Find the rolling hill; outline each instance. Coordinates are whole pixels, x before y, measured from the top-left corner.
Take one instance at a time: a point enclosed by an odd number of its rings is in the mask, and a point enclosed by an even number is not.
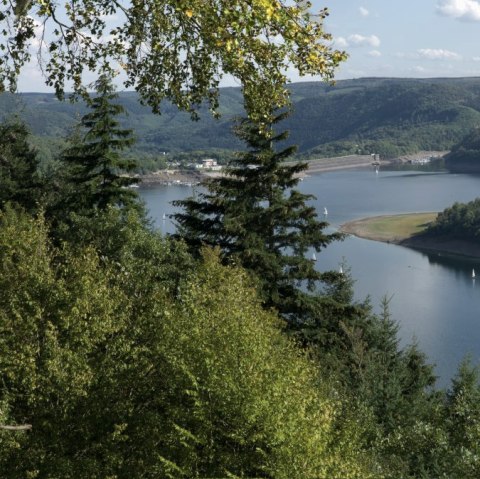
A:
[[[309,82],[290,84],[295,112],[282,125],[291,132],[288,142],[299,145],[299,155],[305,158],[376,152],[387,158],[422,150],[448,150],[480,124],[480,78],[426,79],[362,78],[364,79],[338,81],[335,86],[319,82]],[[220,157],[224,151],[241,149],[242,145],[231,133],[233,119],[242,114],[242,101],[240,88],[222,88],[221,93],[221,119],[214,120],[206,110],[201,112],[201,119],[193,123],[188,114],[180,111],[165,101],[161,115],[153,115],[148,108],[138,103],[136,92],[120,92],[120,101],[129,113],[123,120],[124,126],[134,129],[138,141],[132,153],[139,157],[157,156],[167,152],[174,156],[183,152],[217,153]],[[64,144],[64,140],[85,110],[84,105],[58,101],[53,94],[37,93],[25,93],[14,95],[3,93],[0,97],[0,121],[13,114],[21,115],[30,127],[41,156],[47,159],[55,157]]]

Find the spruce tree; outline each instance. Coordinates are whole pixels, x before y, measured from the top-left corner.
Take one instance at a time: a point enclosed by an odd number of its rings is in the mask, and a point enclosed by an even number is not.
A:
[[[319,252],[331,242],[341,237],[339,233],[328,234],[324,231],[328,223],[319,220],[314,207],[307,203],[315,197],[301,193],[296,187],[299,181],[298,175],[308,167],[305,163],[284,163],[296,151],[293,145],[277,151],[274,146],[288,138],[288,132],[275,133],[274,126],[288,114],[274,111],[272,123],[267,125],[244,119],[238,123],[235,133],[248,144],[248,151],[238,156],[230,165],[225,175],[204,183],[205,190],[193,197],[173,203],[182,208],[182,212],[173,215],[177,226],[177,235],[185,240],[195,252],[203,244],[219,247],[225,261],[239,264],[259,277],[260,289],[265,305],[275,307],[287,320],[302,316],[318,304],[318,297],[311,294],[321,280],[335,280],[335,274],[323,274],[318,271],[311,256],[313,251]]]
[[[40,188],[40,182],[37,171],[38,165],[38,161],[36,152],[30,145],[28,141],[29,131],[24,123],[16,119],[17,120],[7,121],[0,125],[0,207],[4,207],[6,202],[12,202],[20,205],[28,211],[33,211],[39,198]]]
[[[131,146],[134,142],[132,130],[122,129],[116,117],[124,112],[124,107],[113,102],[118,97],[110,80],[103,76],[95,83],[96,95],[88,100],[88,105],[91,111],[84,115],[81,120],[81,125],[87,131],[82,138],[76,138],[71,147],[64,152],[63,156],[69,184],[73,186],[74,192],[70,195],[69,208],[83,214],[89,214],[97,208],[103,210],[112,205],[124,207],[134,205],[138,197],[136,193],[128,187],[137,182],[135,178],[126,175],[136,168],[135,161],[121,156],[120,152]]]

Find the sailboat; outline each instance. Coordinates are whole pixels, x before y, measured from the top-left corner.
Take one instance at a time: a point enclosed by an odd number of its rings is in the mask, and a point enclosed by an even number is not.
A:
[[[165,221],[166,219],[166,215],[164,212],[162,219]]]
[[[344,273],[343,268],[344,267],[340,266],[339,271],[340,274],[343,274]]]
[[[328,211],[326,207],[324,207],[324,214],[325,216],[328,215]]]
[[[315,261],[317,261],[316,255],[314,251],[312,255],[312,260]]]
[[[475,279],[475,271],[476,270],[472,269],[472,279]]]

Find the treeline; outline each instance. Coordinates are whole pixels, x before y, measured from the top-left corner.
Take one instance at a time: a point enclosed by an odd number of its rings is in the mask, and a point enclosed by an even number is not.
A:
[[[438,214],[436,219],[429,227],[427,232],[431,234],[446,235],[455,238],[477,241],[480,239],[480,198],[467,203],[455,203]]]
[[[433,368],[415,344],[401,349],[386,300],[382,314],[374,315],[368,301],[353,301],[353,281],[348,272],[318,272],[310,255],[342,237],[325,232],[327,226],[308,205],[309,197],[297,192],[295,174],[306,166],[282,163],[294,150],[278,148],[286,136],[273,130],[285,116],[272,111],[273,123],[262,128],[250,120],[240,121],[236,134],[248,147],[231,165],[229,175],[206,184],[204,193],[181,203],[177,237],[162,237],[150,224],[129,178],[122,174],[135,166],[121,155],[131,144],[132,135],[115,120],[120,112],[110,85],[99,81],[98,92],[59,160],[61,167],[44,176],[38,175],[38,161],[23,124],[3,123],[0,147],[0,365],[0,476],[12,478],[277,478],[333,479],[476,478],[480,472],[480,392],[477,369],[465,361],[447,391],[436,390]]]
[[[480,172],[480,129],[475,128],[466,135],[463,139],[453,146],[451,151],[445,158],[445,163],[447,167],[451,172],[468,173],[476,173]]]
[[[293,108],[293,115],[285,121],[285,126],[290,132],[290,140],[299,146],[298,154],[303,159],[354,154],[378,153],[386,159],[413,152],[433,150],[448,150],[468,134],[480,118],[480,80],[475,78],[443,79],[385,79],[342,80],[331,86],[318,82],[299,83],[290,85]],[[137,143],[130,153],[144,170],[161,166],[166,152],[173,162],[186,152],[204,152],[207,158],[219,150],[232,151],[241,149],[242,144],[232,131],[236,118],[244,114],[240,88],[223,88],[220,94],[221,118],[216,120],[209,115],[207,107],[199,109],[200,121],[191,122],[190,115],[165,102],[162,106],[162,115],[154,115],[149,108],[139,104],[137,94],[129,92],[120,93],[119,100],[129,115],[122,119],[122,127],[136,130]],[[53,94],[24,94],[16,96],[5,94],[0,97],[0,119],[18,111],[33,133],[35,143],[40,149],[40,158],[45,161],[51,161],[58,149],[58,138],[66,136],[77,118],[85,114],[86,106],[82,103],[71,105],[58,101]]]

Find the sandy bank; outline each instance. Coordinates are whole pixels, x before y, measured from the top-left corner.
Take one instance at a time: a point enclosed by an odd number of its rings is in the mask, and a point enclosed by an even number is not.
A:
[[[480,243],[443,236],[432,236],[424,233],[425,225],[418,233],[412,234],[410,231],[403,235],[393,231],[381,231],[375,230],[372,226],[384,220],[388,220],[392,218],[403,218],[418,219],[418,225],[424,221],[425,216],[433,213],[411,213],[413,214],[393,215],[387,215],[368,218],[364,218],[345,223],[339,227],[342,232],[366,239],[383,242],[396,244],[427,252],[431,252],[480,258]]]

